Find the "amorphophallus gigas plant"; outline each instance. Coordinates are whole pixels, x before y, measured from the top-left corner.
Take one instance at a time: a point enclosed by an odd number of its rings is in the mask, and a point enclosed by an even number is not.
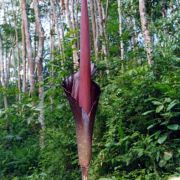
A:
[[[94,120],[100,94],[100,89],[98,85],[94,82],[93,82],[91,78],[95,69],[94,65],[90,61],[90,44],[89,27],[88,8],[87,4],[87,0],[82,0],[81,13],[81,21],[80,44],[80,70],[63,81],[63,86],[68,100],[69,100],[72,111],[75,118],[76,126],[76,131],[78,150],[79,163],[81,167],[82,173],[82,178],[87,179],[88,174],[88,170],[91,158],[92,146],[92,139]]]

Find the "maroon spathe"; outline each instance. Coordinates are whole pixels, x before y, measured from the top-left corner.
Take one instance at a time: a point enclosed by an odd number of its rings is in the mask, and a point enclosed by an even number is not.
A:
[[[92,81],[91,77],[93,74],[95,69],[94,65],[90,61],[90,49],[89,26],[89,22],[88,13],[87,0],[82,0],[81,15],[81,23],[80,46],[80,71],[77,72],[69,77],[65,81],[64,79],[63,85],[67,98],[69,101],[73,114],[75,118],[76,126],[76,132],[78,149],[79,163],[81,167],[83,176],[87,177],[88,169],[90,162],[91,158],[92,144],[92,140],[93,128],[95,117],[97,107],[100,94],[100,88],[96,83]]]

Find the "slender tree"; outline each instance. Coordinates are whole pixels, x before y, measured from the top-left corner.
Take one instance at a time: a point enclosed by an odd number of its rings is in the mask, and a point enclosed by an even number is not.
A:
[[[105,17],[104,8],[103,8],[101,0],[97,0],[97,7],[99,18],[99,28],[100,34],[99,32],[101,39],[103,39],[101,43],[103,44],[101,44],[102,46],[102,50],[103,54],[105,57],[106,59],[108,55],[107,45],[106,38],[107,37],[105,27],[105,19],[104,19]],[[106,60],[107,62],[107,59]]]
[[[51,36],[55,36],[55,34],[57,34],[58,40],[58,47],[60,50],[60,52],[63,56],[64,52],[63,46],[62,42],[63,43],[61,39],[60,30],[57,16],[56,11],[55,4],[55,0],[50,0],[51,10],[51,18],[52,24],[51,28],[52,26],[51,31]]]
[[[20,76],[21,68],[21,57],[19,43],[19,38],[18,29],[17,24],[18,26],[17,17],[16,10],[14,6],[13,1],[11,0],[13,14],[14,22],[15,38],[15,44],[17,52],[17,58],[18,70],[18,74],[17,72],[18,76],[18,88],[19,92],[18,96],[19,102],[21,99],[21,74]],[[15,55],[16,57],[16,54]]]
[[[5,72],[4,65],[3,51],[2,38],[0,33],[0,76],[1,80],[0,78],[1,81],[0,81],[3,88],[6,89],[6,85],[5,74],[4,70]],[[3,98],[4,104],[4,108],[7,109],[8,107],[8,102],[6,94],[4,92]]]
[[[139,10],[140,14],[141,26],[144,39],[145,50],[146,50],[148,63],[151,67],[152,64],[152,49],[151,38],[150,33],[148,27],[148,22],[147,17],[145,4],[145,0],[139,0]]]
[[[118,2],[118,8],[119,22],[119,34],[121,39],[120,42],[120,48],[121,60],[124,60],[124,45],[122,37],[122,1],[121,0],[117,0]]]
[[[96,24],[95,12],[96,14],[94,7],[94,2],[95,4],[94,0],[91,0],[90,3],[90,7],[91,17],[92,27],[93,41],[95,56],[96,60],[98,57],[98,42],[97,37],[98,39],[97,35]]]
[[[29,74],[30,78],[29,76],[30,82],[30,94],[32,95],[34,93],[35,87],[35,76],[34,71],[35,65],[34,60],[32,55],[32,51],[30,35],[29,30],[27,14],[26,7],[26,0],[21,0],[22,17],[23,26],[24,26],[25,37],[26,47],[28,61],[28,65],[30,76]]]
[[[38,42],[37,53],[35,59],[35,61],[37,65],[38,83],[39,83],[39,102],[40,100],[39,107],[40,108],[39,115],[39,121],[41,126],[40,143],[40,147],[43,148],[44,148],[44,137],[45,125],[44,108],[44,91],[43,82],[44,84],[43,77],[43,59],[44,41],[44,30],[41,23],[40,18],[39,9],[38,7],[39,5],[37,0],[33,0],[33,4],[35,15],[36,26],[38,37]]]
[[[21,28],[22,42],[22,54],[23,68],[23,75],[22,90],[25,94],[27,90],[27,80],[26,76],[27,78],[27,72],[26,74],[27,70],[26,72],[27,68],[26,57],[26,49],[25,36],[24,27],[24,23],[22,22]]]
[[[72,31],[72,37],[73,39],[77,37],[74,36],[76,36],[75,29],[76,31],[75,27],[76,29],[74,18],[74,7],[73,9],[74,5],[74,0],[66,0],[65,3],[65,9],[66,19],[68,26]],[[78,58],[79,60],[78,53],[76,44],[75,40],[72,44],[73,59],[74,67],[78,66]],[[72,7],[70,10],[70,6]]]

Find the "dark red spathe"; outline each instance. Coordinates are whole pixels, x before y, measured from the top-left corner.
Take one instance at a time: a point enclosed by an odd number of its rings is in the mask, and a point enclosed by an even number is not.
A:
[[[80,71],[77,72],[69,77],[63,82],[63,86],[68,99],[70,103],[71,108],[75,118],[76,126],[76,132],[78,149],[79,163],[82,169],[82,175],[87,176],[88,171],[88,167],[90,163],[91,158],[92,144],[92,139],[94,120],[100,94],[100,88],[96,83],[91,80],[91,77],[94,71],[94,65],[90,61],[90,49],[89,26],[89,22],[88,13],[87,0],[82,0],[81,15],[81,23],[80,46]]]

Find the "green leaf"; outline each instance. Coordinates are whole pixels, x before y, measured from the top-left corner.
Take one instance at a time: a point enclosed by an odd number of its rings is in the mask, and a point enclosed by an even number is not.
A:
[[[158,113],[162,111],[164,107],[164,105],[161,105],[156,108],[156,113]]]
[[[160,144],[163,144],[166,140],[168,136],[167,134],[164,134],[160,136],[158,140],[159,145]]]
[[[162,103],[158,101],[153,101],[151,102],[155,105],[162,105]]]
[[[150,110],[145,112],[141,115],[147,115],[154,111],[155,110]]]
[[[141,157],[143,155],[143,151],[145,150],[142,149],[138,149],[138,157]]]
[[[18,177],[13,177],[13,179],[11,180],[18,180]]]
[[[172,109],[176,104],[178,104],[176,100],[173,101],[168,105],[167,110],[168,111]]]
[[[179,129],[179,125],[177,124],[170,124],[172,125],[168,125],[167,128],[171,130],[176,131]]]
[[[160,167],[164,167],[165,166],[167,161],[163,160],[160,160],[159,165]]]
[[[173,155],[172,152],[164,152],[164,160],[167,161],[171,159]]]
[[[157,123],[153,123],[155,124],[151,124],[151,125],[147,127],[148,130],[154,127]]]
[[[171,98],[165,98],[165,102],[171,102]]]

